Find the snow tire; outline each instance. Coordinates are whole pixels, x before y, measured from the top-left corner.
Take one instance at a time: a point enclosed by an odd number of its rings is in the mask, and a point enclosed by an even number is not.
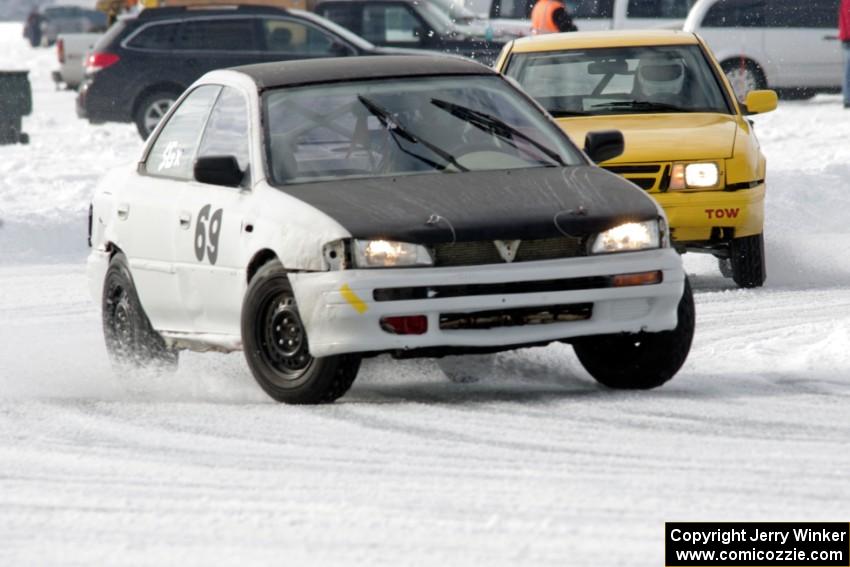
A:
[[[686,360],[691,347],[695,325],[695,309],[690,282],[686,280],[683,295],[677,308],[678,322],[674,330],[655,333],[618,334],[583,338],[573,342],[574,350],[585,369],[600,383],[612,389],[627,389],[644,390],[659,387],[674,377]]]
[[[730,261],[732,269],[732,278],[737,285],[742,288],[755,288],[763,286],[766,279],[766,266],[763,233],[752,236],[737,238],[732,241],[730,248]]]
[[[315,358],[310,355],[306,332],[301,321],[290,282],[286,271],[278,260],[271,260],[261,267],[250,281],[242,306],[241,331],[245,356],[254,377],[262,389],[276,401],[291,404],[317,404],[330,403],[342,396],[350,389],[358,373],[361,358],[356,355],[343,355]]]
[[[122,373],[142,369],[149,369],[166,372],[176,370],[179,358],[178,352],[168,348],[162,336],[154,330],[138,298],[126,258],[121,252],[112,257],[105,276],[102,305],[102,322],[107,351],[115,369]]]

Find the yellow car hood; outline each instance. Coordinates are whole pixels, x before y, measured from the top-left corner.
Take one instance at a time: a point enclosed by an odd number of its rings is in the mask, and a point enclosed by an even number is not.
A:
[[[736,117],[712,113],[691,113],[686,114],[650,114],[560,118],[556,120],[578,146],[583,147],[586,134],[591,131],[615,129],[623,132],[625,140],[625,153],[606,164],[697,160],[732,158],[737,127]]]

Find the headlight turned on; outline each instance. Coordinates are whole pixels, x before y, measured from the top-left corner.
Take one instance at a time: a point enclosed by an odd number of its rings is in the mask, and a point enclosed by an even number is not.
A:
[[[694,189],[705,189],[717,187],[720,180],[720,172],[716,163],[696,163],[686,164],[678,163],[673,165],[669,187],[671,190]]]
[[[433,260],[430,253],[424,246],[402,242],[383,240],[353,240],[353,256],[356,267],[365,268],[412,267],[419,266],[433,266]]]
[[[661,247],[661,239],[659,225],[656,220],[649,221],[626,223],[598,234],[593,241],[590,254],[600,254],[635,251]]]

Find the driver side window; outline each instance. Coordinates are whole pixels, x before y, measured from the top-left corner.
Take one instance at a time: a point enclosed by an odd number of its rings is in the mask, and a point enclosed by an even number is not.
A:
[[[148,175],[183,180],[193,179],[193,165],[203,131],[212,107],[222,87],[214,85],[205,85],[196,89],[183,100],[164,126],[149,153],[145,165],[145,171]]]

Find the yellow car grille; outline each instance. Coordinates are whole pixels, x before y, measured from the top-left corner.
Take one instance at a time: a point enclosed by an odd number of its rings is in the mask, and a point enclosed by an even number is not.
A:
[[[618,165],[604,166],[604,168],[613,173],[620,175],[648,192],[653,193],[666,191],[669,185],[670,168],[670,164],[664,163],[658,163],[654,164],[646,164]]]

